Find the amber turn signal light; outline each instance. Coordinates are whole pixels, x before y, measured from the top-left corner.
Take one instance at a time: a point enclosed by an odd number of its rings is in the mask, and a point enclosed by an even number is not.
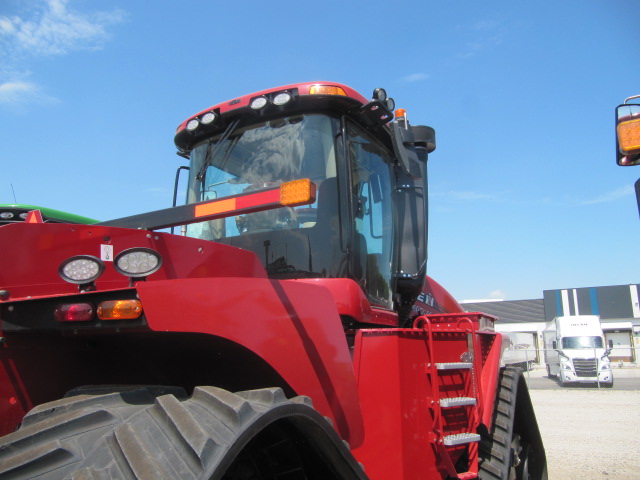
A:
[[[112,300],[110,301],[104,301],[99,304],[97,310],[97,315],[100,320],[122,320],[135,319],[140,317],[142,313],[142,306],[140,300]]]
[[[286,182],[280,185],[280,203],[284,206],[304,205],[315,202],[316,190],[315,184],[309,179],[299,179],[292,181]]]
[[[617,126],[617,132],[620,151],[624,154],[631,154],[640,153],[640,118],[636,118],[634,119],[620,122]]]

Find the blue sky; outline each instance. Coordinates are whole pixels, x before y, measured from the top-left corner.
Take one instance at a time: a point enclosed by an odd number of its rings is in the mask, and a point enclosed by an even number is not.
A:
[[[640,5],[636,0],[490,1],[326,1],[320,2],[165,0],[150,2],[123,0],[0,0],[0,203],[20,202],[41,205],[105,220],[170,206],[175,170],[181,163],[172,141],[176,126],[185,118],[213,104],[257,90],[300,81],[330,80],[346,83],[368,97],[375,87],[384,87],[407,112],[411,122],[435,127],[438,147],[430,159],[430,274],[460,299],[501,298],[510,300],[540,298],[546,289],[638,283],[640,223],[632,186],[640,169],[616,167],[614,155],[614,108],[628,96],[640,93]]]

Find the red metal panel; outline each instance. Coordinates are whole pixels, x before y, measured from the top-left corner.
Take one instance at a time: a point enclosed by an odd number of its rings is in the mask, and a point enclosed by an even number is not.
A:
[[[341,321],[332,297],[325,288],[289,280],[279,281],[256,278],[206,278],[148,282],[138,284],[138,291],[150,328],[157,331],[196,332],[224,337],[253,351],[271,365],[297,393],[311,396],[316,409],[332,419],[341,436],[353,446],[359,445],[363,437],[363,427],[354,372]]]
[[[434,450],[429,437],[432,430],[433,417],[429,408],[431,400],[431,388],[426,371],[429,360],[424,331],[413,330],[386,329],[361,331],[356,338],[354,359],[365,429],[365,438],[362,446],[354,450],[355,457],[363,463],[367,475],[373,480],[396,478],[416,479],[441,478],[438,468]]]
[[[481,346],[483,366],[480,375],[480,379],[479,383],[481,391],[480,393],[483,409],[481,417],[481,422],[489,428],[492,426],[493,410],[495,403],[495,399],[500,371],[500,364],[502,335],[498,333],[488,332],[476,332]]]
[[[326,287],[330,292],[340,315],[349,317],[360,323],[384,325],[392,327],[398,326],[398,318],[397,313],[372,308],[360,286],[354,281],[350,279],[338,278],[318,278],[316,279],[298,279],[296,282],[322,286]]]
[[[14,431],[16,425],[18,425],[23,417],[33,406],[30,399],[24,395],[26,391],[23,385],[19,374],[15,368],[6,345],[4,343],[0,345],[0,435],[4,435]],[[1,331],[0,332],[0,338],[4,337]]]
[[[425,284],[422,292],[419,296],[413,308],[417,315],[423,315],[444,313],[463,312],[464,310],[451,294],[437,282],[427,275]]]
[[[157,251],[163,258],[163,266],[148,277],[148,281],[179,278],[234,276],[239,277],[249,276],[266,278],[266,273],[254,254],[237,248],[196,239],[161,233],[92,225],[48,224],[19,224],[4,225],[0,237],[0,289],[8,290],[10,294],[9,301],[30,296],[34,298],[39,296],[78,293],[78,287],[62,280],[58,274],[58,268],[63,261],[75,255],[91,255],[101,258],[101,245],[113,246],[113,255],[131,247],[146,247]],[[106,270],[96,282],[97,290],[125,288],[129,285],[129,279],[115,271],[111,260],[105,259]]]

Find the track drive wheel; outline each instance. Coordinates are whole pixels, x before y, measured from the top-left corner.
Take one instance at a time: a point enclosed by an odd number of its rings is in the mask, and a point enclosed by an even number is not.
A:
[[[315,410],[307,397],[286,398],[280,388],[273,388],[233,393],[214,387],[197,387],[189,399],[147,388],[139,388],[100,395],[76,395],[38,406],[26,415],[19,430],[0,439],[0,478],[23,479],[177,479],[233,480],[266,479],[366,479],[364,472],[328,421]]]
[[[483,480],[547,480],[546,459],[542,442],[527,387],[520,369],[508,367],[502,370],[500,377],[494,410],[493,423],[491,432],[481,432],[481,440],[479,448],[480,461],[479,468],[479,478]]]

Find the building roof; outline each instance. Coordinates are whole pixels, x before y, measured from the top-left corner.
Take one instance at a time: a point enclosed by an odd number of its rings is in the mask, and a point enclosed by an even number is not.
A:
[[[501,301],[490,301],[461,303],[461,306],[468,312],[481,312],[498,317],[497,323],[516,323],[545,322],[544,299],[533,299],[531,300]]]

